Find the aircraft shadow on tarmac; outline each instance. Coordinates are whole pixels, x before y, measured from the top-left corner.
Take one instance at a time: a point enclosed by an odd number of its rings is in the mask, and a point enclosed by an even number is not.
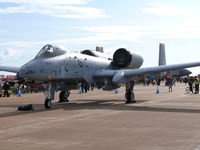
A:
[[[161,112],[188,113],[200,113],[200,110],[196,109],[176,108],[166,108],[162,107],[142,106],[138,106],[137,104],[144,102],[146,101],[144,100],[137,100],[137,102],[132,104],[125,104],[124,101],[118,100],[75,100],[75,102],[71,101],[68,103],[54,103],[54,104],[53,108],[49,109],[48,110],[44,108],[43,104],[34,104],[34,106],[35,110],[29,111],[17,111],[18,105],[1,105],[0,108],[16,108],[16,111],[9,112],[3,113],[0,114],[0,118],[15,116],[29,114],[35,113],[42,112],[46,111],[48,114],[48,111],[52,111],[57,109],[70,110],[82,110],[80,109],[95,110],[101,109],[104,110],[114,110],[119,111],[117,110],[124,111],[138,111],[157,112]],[[79,101],[85,102],[83,103],[79,103]]]

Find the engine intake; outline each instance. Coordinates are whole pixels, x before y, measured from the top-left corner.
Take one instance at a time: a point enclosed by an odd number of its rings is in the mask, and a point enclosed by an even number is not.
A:
[[[132,52],[124,48],[120,48],[116,50],[113,56],[113,58],[112,65],[119,68],[123,68],[132,69],[139,68],[143,63],[143,58],[139,55]]]
[[[107,57],[103,52],[91,50],[84,50],[80,53],[83,54],[87,55],[101,58],[108,59]]]

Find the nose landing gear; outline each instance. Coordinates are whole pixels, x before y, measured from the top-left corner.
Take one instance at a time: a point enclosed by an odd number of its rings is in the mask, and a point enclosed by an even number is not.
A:
[[[46,109],[48,109],[52,107],[52,100],[54,100],[55,90],[55,83],[51,82],[49,82],[45,93],[46,93],[46,96],[44,105]]]

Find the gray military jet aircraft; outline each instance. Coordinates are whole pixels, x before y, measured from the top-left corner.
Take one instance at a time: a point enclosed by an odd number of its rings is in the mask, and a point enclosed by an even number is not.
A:
[[[183,64],[167,65],[158,66],[154,67],[140,68],[143,63],[143,57],[135,53],[124,48],[117,49],[113,55],[113,59],[111,60],[107,58],[101,56],[94,52],[89,50],[83,51],[80,53],[69,53],[55,46],[49,45],[45,45],[36,56],[36,57],[25,64],[21,67],[0,66],[1,71],[15,72],[21,77],[32,80],[45,82],[47,86],[46,92],[45,105],[46,108],[52,108],[52,100],[54,100],[54,94],[56,90],[61,90],[59,97],[61,102],[67,101],[69,95],[69,91],[75,87],[82,82],[94,83],[100,86],[104,90],[112,90],[120,87],[120,84],[126,84],[126,103],[130,103],[135,102],[133,89],[134,85],[134,79],[147,74],[153,73],[157,73],[165,71],[169,71],[178,69],[191,67],[200,66],[200,62],[186,63]]]

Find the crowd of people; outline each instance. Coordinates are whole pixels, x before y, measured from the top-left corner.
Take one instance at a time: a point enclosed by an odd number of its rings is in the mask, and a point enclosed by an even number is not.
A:
[[[92,84],[87,83],[89,82],[84,82],[84,81],[80,83],[80,92],[83,93],[87,93],[87,90],[88,92],[91,88],[92,92],[94,90],[94,86],[96,85]]]
[[[14,95],[18,95],[18,96],[22,94],[36,92],[44,91],[44,87],[41,85],[39,85],[39,86],[33,83],[24,84],[17,81],[5,81],[0,87],[0,97],[8,97],[12,94]]]
[[[149,86],[150,84],[160,86],[161,84],[161,82],[165,82],[165,86],[168,86],[169,90],[169,92],[170,92],[174,91],[172,89],[173,85],[175,85],[177,81],[178,82],[180,81],[174,78],[170,78],[162,79],[159,77],[157,79],[151,80],[146,80],[144,81],[144,85],[145,85]]]
[[[11,93],[13,95],[21,96],[21,94],[29,93],[33,93],[44,92],[46,87],[44,84],[27,83],[21,83],[17,81],[5,81],[4,83],[0,85],[0,97],[10,97]],[[93,90],[95,86],[94,84],[90,84],[87,82],[83,82],[85,81],[81,82],[79,86],[80,86],[80,89],[81,93],[87,93],[87,91],[92,90]]]
[[[180,78],[182,79],[178,78],[179,79],[170,77],[168,78],[162,79],[158,77],[157,79],[150,80],[146,79],[144,80],[144,84],[145,86],[149,86],[150,84],[160,86],[161,82],[165,82],[165,86],[168,86],[168,91],[171,92],[173,91],[173,88],[172,87],[178,83],[178,82],[188,84],[189,88],[191,93],[196,94],[200,93],[199,92],[199,88],[200,80],[197,76],[188,76],[190,77]]]
[[[0,97],[8,97],[12,94],[15,95],[19,95],[19,93],[25,93],[40,92],[44,92],[46,86],[40,85],[39,86],[33,83],[25,84],[20,83],[17,81],[6,81],[1,85],[0,86]],[[163,79],[159,78],[150,80],[151,79],[145,79],[144,81],[144,85],[149,86],[150,84],[155,85],[157,85],[157,90],[161,84],[161,82],[165,82],[165,86],[168,86],[168,91],[171,92],[173,91],[173,86],[176,85],[176,82],[183,82],[186,84],[188,84],[190,92],[196,94],[200,93],[199,92],[199,88],[200,80],[197,76],[193,77],[186,77],[181,79],[171,78],[167,78]],[[87,91],[92,90],[93,90],[96,85],[98,89],[99,88],[97,85],[88,83],[83,81],[83,82],[80,83],[80,93],[87,93]]]

